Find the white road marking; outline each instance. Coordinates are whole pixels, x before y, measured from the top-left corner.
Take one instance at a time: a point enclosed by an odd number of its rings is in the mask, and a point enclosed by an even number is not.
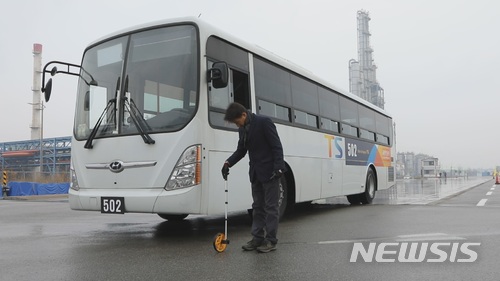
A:
[[[324,241],[319,241],[318,244],[343,244],[359,242],[365,242],[372,241],[369,239],[362,239],[358,240],[342,240]]]
[[[400,242],[419,241],[441,240],[465,240],[465,238],[457,236],[451,236],[447,234],[443,233],[428,233],[424,234],[404,235],[397,236],[397,237],[396,241]]]
[[[434,241],[439,240],[437,241],[450,240],[465,240],[466,238],[458,236],[451,235],[444,233],[425,233],[421,234],[401,235],[393,237],[385,237],[361,239],[345,240],[318,241],[317,244],[343,244],[358,243],[389,240],[394,240],[397,242],[425,241]]]
[[[488,199],[481,199],[477,204],[476,206],[484,206],[486,202]]]
[[[487,192],[486,195],[488,196],[492,194],[491,190],[490,192]]]

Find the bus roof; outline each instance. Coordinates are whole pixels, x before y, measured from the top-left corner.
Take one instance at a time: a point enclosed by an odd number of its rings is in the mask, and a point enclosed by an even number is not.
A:
[[[184,23],[197,25],[201,30],[209,36],[214,35],[250,52],[290,70],[310,80],[314,81],[343,95],[364,105],[389,117],[391,117],[390,113],[359,97],[345,90],[341,89],[310,71],[274,53],[258,45],[249,43],[208,23],[207,22],[195,17],[182,17],[180,18],[174,18],[155,21],[129,27],[112,33],[98,39],[89,44],[87,48],[91,47],[96,44],[102,41],[121,36],[128,33],[174,24],[180,24]]]

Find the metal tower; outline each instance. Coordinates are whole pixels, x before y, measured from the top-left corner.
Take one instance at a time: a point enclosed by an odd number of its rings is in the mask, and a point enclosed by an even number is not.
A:
[[[360,10],[357,14],[358,49],[358,61],[351,59],[349,63],[350,92],[362,98],[383,109],[385,104],[384,97],[384,91],[377,81],[376,76],[376,71],[377,67],[373,63],[373,55],[372,57],[373,50],[370,46],[369,39],[371,35],[369,31],[369,24],[370,18],[368,12]]]
[[[41,90],[42,58],[42,45],[34,42],[33,47],[33,55],[34,59],[33,63],[33,82],[32,87],[33,97],[31,105],[32,105],[32,113],[31,134],[31,139],[34,140],[36,139],[41,140],[43,139],[43,130],[42,126],[43,110],[43,103],[41,97]]]

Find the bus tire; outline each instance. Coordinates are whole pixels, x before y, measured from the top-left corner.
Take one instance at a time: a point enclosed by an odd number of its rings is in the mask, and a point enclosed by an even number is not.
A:
[[[164,219],[170,221],[181,221],[185,219],[188,215],[189,214],[160,214],[160,213],[157,215]]]
[[[288,188],[286,178],[285,176],[282,176],[279,180],[280,195],[279,196],[279,217],[280,221],[283,218],[287,211],[288,203]]]
[[[365,192],[360,194],[360,203],[363,204],[371,204],[375,196],[376,188],[377,190],[376,178],[375,174],[372,168],[369,168],[367,173],[365,187]]]
[[[365,191],[362,193],[350,195],[347,195],[347,198],[350,204],[352,205],[367,204],[371,204],[375,196],[375,193],[377,188],[376,183],[376,179],[375,174],[372,168],[369,168],[366,176],[365,187]]]

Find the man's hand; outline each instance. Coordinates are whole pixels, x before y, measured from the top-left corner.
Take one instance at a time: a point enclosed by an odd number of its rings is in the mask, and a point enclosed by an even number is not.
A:
[[[283,176],[283,171],[281,169],[273,171],[272,176],[271,175],[270,180],[278,179],[281,178],[282,174]]]
[[[223,178],[227,181],[227,178],[229,174],[229,163],[226,161],[223,166],[221,171],[222,173]]]

